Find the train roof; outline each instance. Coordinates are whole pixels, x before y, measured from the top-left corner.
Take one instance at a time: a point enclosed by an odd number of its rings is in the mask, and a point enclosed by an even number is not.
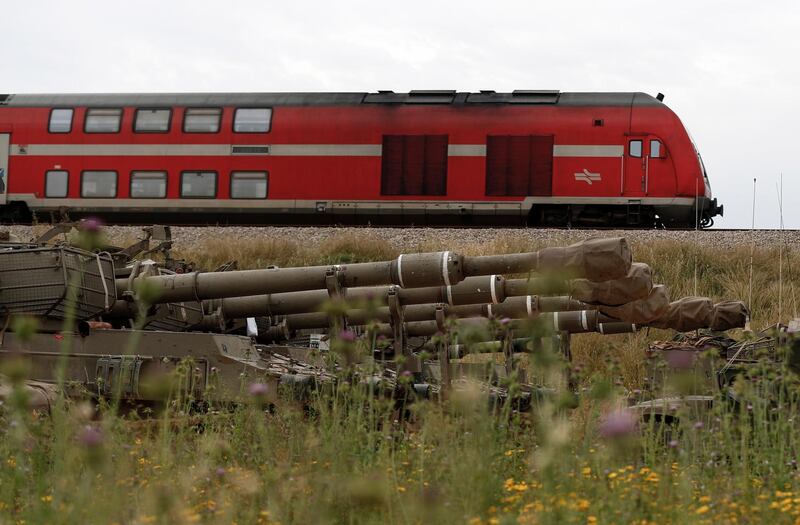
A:
[[[661,106],[660,100],[645,93],[601,92],[581,92],[565,93],[549,90],[518,90],[511,92],[482,91],[478,92],[458,92],[454,90],[418,90],[405,93],[396,93],[392,91],[364,92],[294,92],[272,93],[193,93],[87,94],[22,94],[0,95],[0,105],[20,107],[87,106],[101,107],[126,106],[296,106],[328,106],[374,104],[507,104],[575,106]]]

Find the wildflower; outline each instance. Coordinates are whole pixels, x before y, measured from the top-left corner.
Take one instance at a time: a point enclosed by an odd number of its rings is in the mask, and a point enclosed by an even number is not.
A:
[[[710,509],[711,508],[707,505],[703,505],[696,510],[696,513],[701,515],[707,513]]]
[[[102,229],[103,225],[103,221],[96,217],[90,217],[80,221],[79,225],[79,229],[85,232],[90,233],[99,233]]]
[[[607,439],[612,439],[624,437],[636,431],[637,427],[637,420],[632,412],[624,410],[617,410],[606,415],[600,423],[599,431],[601,436]]]
[[[701,421],[696,421],[693,426],[694,429],[699,430],[703,429],[704,427],[704,423]]]
[[[668,443],[668,447],[674,449],[678,447],[679,446],[679,442],[676,440],[672,440]]]
[[[511,319],[507,317],[504,317],[498,322],[502,325],[507,325],[511,323]]]
[[[254,397],[263,397],[267,395],[268,391],[268,387],[266,384],[258,382],[259,383],[253,383],[249,386],[248,391],[249,394]]]
[[[341,341],[350,342],[354,342],[356,338],[356,336],[354,332],[350,330],[342,330],[339,334],[339,338]]]
[[[99,428],[91,425],[85,425],[78,436],[78,441],[84,446],[91,449],[99,447],[103,441],[103,435]]]
[[[225,476],[226,471],[224,467],[218,467],[215,471],[215,475],[219,478],[221,478]]]

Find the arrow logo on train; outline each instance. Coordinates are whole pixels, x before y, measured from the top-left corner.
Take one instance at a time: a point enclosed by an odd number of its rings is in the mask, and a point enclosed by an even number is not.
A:
[[[594,182],[598,182],[602,180],[600,173],[591,173],[587,168],[582,171],[574,174],[576,181],[583,181],[590,185]]]

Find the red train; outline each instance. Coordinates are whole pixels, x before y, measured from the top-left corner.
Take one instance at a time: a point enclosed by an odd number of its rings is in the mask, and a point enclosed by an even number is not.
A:
[[[0,95],[0,213],[5,221],[47,220],[94,215],[112,222],[327,224],[522,224],[555,226],[708,227],[723,210],[712,197],[703,162],[682,122],[661,100],[642,93],[562,93],[555,91],[477,92],[434,91],[390,92],[370,93]]]

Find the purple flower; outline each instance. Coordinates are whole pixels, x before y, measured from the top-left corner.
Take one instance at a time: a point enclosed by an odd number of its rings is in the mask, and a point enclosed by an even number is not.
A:
[[[225,476],[226,472],[225,468],[221,467],[217,467],[215,471],[215,475],[219,478],[221,478]]]
[[[350,330],[342,330],[339,335],[339,339],[346,342],[351,342],[355,341],[356,337],[355,333]]]
[[[81,430],[78,436],[78,441],[84,446],[91,449],[101,446],[103,441],[103,435],[100,429],[91,425],[86,425]]]
[[[679,446],[679,442],[676,440],[671,440],[668,444],[669,448],[675,449],[676,448]]]
[[[80,222],[79,227],[82,231],[93,233],[99,233],[103,227],[103,223],[101,219],[94,217],[91,217],[84,219]]]
[[[499,321],[501,325],[507,325],[511,323],[511,319],[507,317],[504,317]]]
[[[694,429],[699,430],[703,429],[704,427],[704,423],[701,421],[696,421],[693,426]]]
[[[251,396],[256,397],[263,397],[267,395],[269,389],[267,385],[259,382],[260,383],[253,383],[249,386],[248,391]]]
[[[602,419],[599,426],[599,432],[602,437],[608,439],[613,439],[620,438],[633,433],[637,430],[638,425],[636,416],[632,412],[625,410],[617,410],[605,415]]]
[[[402,377],[411,377],[413,376],[412,372],[408,370],[404,370],[401,374]]]

